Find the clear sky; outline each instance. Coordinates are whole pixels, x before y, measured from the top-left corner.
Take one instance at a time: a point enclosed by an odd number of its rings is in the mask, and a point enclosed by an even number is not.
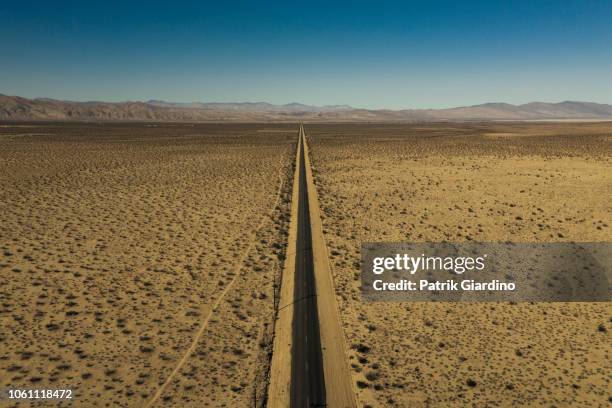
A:
[[[50,97],[59,99],[120,101],[157,99],[186,102],[195,101],[267,101],[273,103],[342,104],[370,108],[436,108],[492,102],[523,103],[533,101],[577,100],[612,103],[612,0],[509,1],[331,1],[192,1],[135,2],[48,1],[0,1],[0,93],[30,97]]]

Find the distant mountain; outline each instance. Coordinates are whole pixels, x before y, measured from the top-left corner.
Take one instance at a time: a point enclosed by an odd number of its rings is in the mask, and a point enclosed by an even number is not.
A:
[[[534,102],[521,105],[513,105],[505,103],[489,103],[478,105],[445,109],[377,110],[358,109],[345,105],[335,105],[318,107],[296,103],[277,105],[264,102],[222,103],[204,103],[200,102],[180,103],[152,100],[145,102],[124,102],[114,103],[93,101],[87,102],[64,101],[46,98],[31,99],[0,94],[0,120],[88,120],[119,121],[325,121],[409,121],[526,120],[612,120],[612,105],[587,102],[566,101],[559,103]]]
[[[314,106],[297,103],[291,103],[283,105],[275,105],[264,102],[249,102],[227,103],[216,103],[218,102],[206,103],[199,102],[183,103],[169,102],[157,100],[150,100],[145,103],[152,105],[161,107],[182,108],[217,110],[242,111],[247,112],[319,112],[342,111],[352,110],[353,108],[347,105]]]
[[[503,103],[490,103],[474,106],[454,108],[437,111],[437,114],[448,119],[489,119],[522,120],[571,119],[612,119],[612,105],[586,102],[580,102],[566,101],[559,103],[554,103],[534,102],[521,105],[514,105]]]

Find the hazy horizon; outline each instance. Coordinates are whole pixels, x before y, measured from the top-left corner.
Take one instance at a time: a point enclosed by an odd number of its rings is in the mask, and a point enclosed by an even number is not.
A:
[[[345,105],[368,109],[438,109],[498,102],[516,105],[537,101],[550,102],[579,101],[611,104],[612,98],[612,3],[600,1],[570,1],[552,7],[548,1],[472,2],[471,3],[410,1],[375,4],[364,2],[336,3],[310,3],[304,7],[277,2],[258,5],[246,2],[229,5],[201,2],[126,4],[110,2],[102,4],[54,4],[42,2],[0,5],[0,44],[3,50],[3,62],[0,68],[0,93],[31,98],[43,97],[62,100],[116,102],[158,100],[173,102],[266,102],[278,105],[296,102],[308,105]]]
[[[38,96],[28,97],[21,95],[10,95],[0,91],[0,95],[15,97],[23,97],[29,99],[38,99],[43,100],[48,99],[62,102],[87,103],[147,103],[156,102],[181,105],[198,104],[269,104],[275,106],[283,106],[296,104],[314,107],[323,107],[344,106],[355,109],[378,110],[431,110],[448,109],[495,104],[507,104],[515,106],[519,106],[531,103],[558,104],[563,103],[595,103],[599,104],[612,105],[612,102],[597,102],[571,99],[554,101],[538,100],[534,100],[523,103],[512,103],[500,101],[485,101],[471,105],[458,105],[439,108],[434,108],[426,106],[421,107],[405,108],[369,107],[354,106],[345,103],[318,105],[313,105],[294,100],[286,103],[273,103],[263,100],[253,100],[221,101],[213,100],[209,101],[205,100],[194,100],[186,101],[166,100],[155,98],[144,100],[116,100],[112,101],[108,100],[86,99],[67,99],[51,98],[47,96]]]

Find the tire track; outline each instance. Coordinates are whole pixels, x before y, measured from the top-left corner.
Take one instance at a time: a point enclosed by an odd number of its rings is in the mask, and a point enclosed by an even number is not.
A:
[[[221,294],[213,304],[213,306],[207,316],[202,321],[201,327],[197,332],[188,348],[182,356],[170,374],[162,384],[158,386],[154,394],[149,400],[144,408],[151,408],[160,398],[165,390],[188,360],[195,350],[200,339],[206,331],[208,324],[227,294],[232,288],[237,279],[242,273],[242,265],[255,244],[257,232],[265,225],[266,221],[271,220],[271,216],[279,204],[282,194],[282,190],[284,183],[283,173],[286,151],[282,153],[279,165],[279,183],[276,194],[276,199],[273,206],[262,218],[256,228],[252,232],[249,244],[236,264],[234,277],[221,293]]]

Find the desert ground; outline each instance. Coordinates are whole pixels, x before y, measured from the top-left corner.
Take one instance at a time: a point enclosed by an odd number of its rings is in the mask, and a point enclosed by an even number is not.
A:
[[[399,242],[479,241],[488,242],[563,242],[572,241],[611,242],[612,217],[612,123],[520,123],[456,124],[449,123],[402,125],[305,125],[310,141],[316,183],[323,215],[323,223],[350,360],[360,407],[416,406],[439,407],[487,406],[608,407],[612,399],[610,390],[612,310],[610,303],[367,303],[360,298],[359,250],[361,242],[376,241]]]
[[[187,124],[3,123],[0,127],[0,367],[0,388],[32,388],[73,389],[75,398],[59,402],[60,406],[112,407],[175,406],[261,406],[268,374],[276,292],[286,241],[293,159],[297,129],[295,125],[201,125]],[[41,401],[32,405],[50,406]]]
[[[72,388],[75,398],[51,405],[96,407],[203,406],[247,407],[264,404],[281,270],[286,253],[297,128],[296,124],[4,123],[0,124],[0,388]],[[324,229],[357,398],[361,407],[414,406],[610,406],[612,306],[608,303],[367,303],[360,298],[359,245],[366,241],[507,241],[522,242],[611,241],[612,123],[434,123],[426,124],[305,124]],[[30,405],[50,406],[41,401]]]

